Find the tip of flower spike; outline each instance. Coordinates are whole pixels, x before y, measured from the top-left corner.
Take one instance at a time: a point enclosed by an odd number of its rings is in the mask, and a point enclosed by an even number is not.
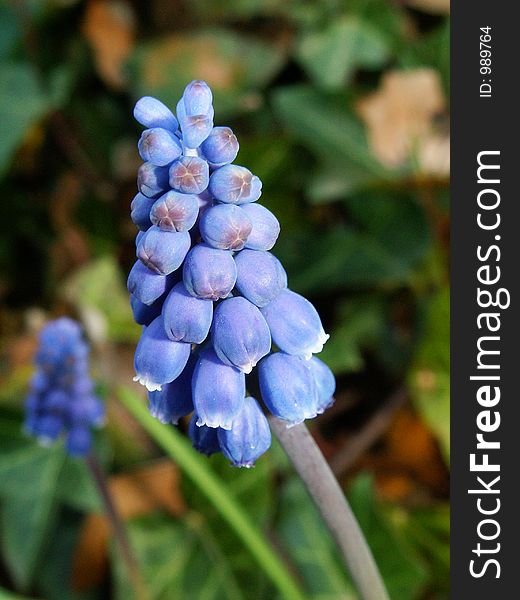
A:
[[[134,382],[137,382],[144,386],[147,390],[151,392],[156,391],[162,391],[162,385],[154,382],[149,379],[148,376],[144,375],[137,374],[133,379]]]

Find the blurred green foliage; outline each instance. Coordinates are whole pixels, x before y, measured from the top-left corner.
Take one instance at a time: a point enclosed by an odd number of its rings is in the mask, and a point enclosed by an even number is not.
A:
[[[202,77],[214,88],[217,123],[231,125],[242,143],[238,160],[264,180],[263,203],[279,217],[283,231],[274,251],[287,268],[291,288],[306,294],[318,307],[331,338],[322,355],[338,375],[337,405],[318,422],[319,436],[331,458],[377,414],[390,392],[405,387],[411,400],[405,408],[419,424],[402,443],[403,453],[391,455],[385,439],[361,461],[355,479],[343,478],[394,600],[447,599],[449,570],[447,492],[449,425],[447,126],[449,82],[449,20],[446,14],[419,11],[394,0],[191,0],[142,2],[121,0],[5,0],[0,3],[0,190],[4,199],[0,205],[0,482],[0,599],[16,598],[5,588],[52,600],[89,600],[128,597],[127,583],[115,550],[110,590],[106,578],[83,591],[71,591],[72,558],[85,513],[99,509],[98,498],[82,465],[65,459],[61,450],[37,448],[19,433],[22,401],[29,372],[27,351],[21,351],[35,307],[48,315],[69,312],[82,319],[95,346],[96,373],[106,390],[131,378],[131,351],[139,333],[131,318],[123,281],[136,256],[128,206],[135,192],[137,124],[131,119],[133,103],[142,94],[155,95],[173,107],[187,81]],[[182,492],[189,510],[177,517],[158,511],[131,521],[129,530],[153,598],[273,598],[273,590],[236,539],[192,486],[184,481]],[[355,598],[332,543],[277,446],[251,473],[229,470],[220,456],[209,461],[258,524],[262,525],[313,598],[320,600]],[[107,469],[123,470],[157,455],[115,410],[99,442]],[[405,462],[406,448],[431,447],[432,457]]]

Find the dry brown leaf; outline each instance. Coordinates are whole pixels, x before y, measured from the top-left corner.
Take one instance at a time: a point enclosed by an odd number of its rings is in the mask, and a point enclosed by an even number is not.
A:
[[[135,20],[133,12],[129,4],[122,0],[90,0],[87,5],[82,28],[83,33],[91,46],[93,51],[97,69],[101,77],[110,85],[116,88],[123,87],[125,80],[122,68],[134,45]]]
[[[161,460],[133,472],[111,477],[109,481],[109,487],[116,509],[124,520],[144,515],[157,510],[163,510],[177,517],[185,511],[185,505],[179,490],[179,470],[169,460]],[[83,590],[100,583],[105,576],[108,564],[108,543],[110,536],[110,525],[104,514],[90,514],[85,518],[74,555],[72,580],[74,589]]]
[[[436,14],[450,14],[450,0],[405,0],[406,4],[412,7],[429,13]]]
[[[399,167],[413,156],[418,164],[420,172],[436,176],[446,176],[449,171],[449,134],[440,129],[437,118],[446,111],[446,101],[443,93],[439,75],[435,70],[426,68],[406,71],[394,71],[386,73],[378,90],[360,101],[357,108],[368,129],[369,142],[374,153],[382,163],[390,167]]]

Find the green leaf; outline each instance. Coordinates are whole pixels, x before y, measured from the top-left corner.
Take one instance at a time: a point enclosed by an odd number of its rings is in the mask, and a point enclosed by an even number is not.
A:
[[[203,519],[195,513],[190,513],[180,522],[158,515],[146,517],[129,523],[128,530],[131,544],[135,551],[146,588],[151,600],[168,600],[172,598],[194,598],[206,600],[246,600],[248,596],[246,592],[242,592],[233,575],[229,558],[220,548],[218,539],[210,531]],[[124,565],[118,561],[116,584],[116,599],[125,600],[132,595],[129,588]],[[196,575],[203,573],[203,577]]]
[[[257,91],[274,77],[285,61],[285,51],[272,44],[267,44],[241,34],[221,29],[214,29],[195,33],[174,35],[149,43],[138,46],[132,58],[130,66],[132,72],[133,90],[135,96],[145,95],[154,95],[173,108],[182,94],[184,88],[192,79],[205,79],[212,88],[216,114],[221,118],[231,113],[246,111],[257,108],[263,100]]]
[[[35,73],[30,65],[23,63],[5,63],[0,65],[0,88],[3,92],[0,96],[0,112],[4,125],[0,139],[0,177],[6,169],[13,154],[23,139],[29,128],[42,118],[50,106],[47,98],[41,89]]]
[[[360,370],[364,364],[362,352],[369,347],[375,346],[381,341],[385,324],[384,306],[379,298],[371,296],[364,296],[357,299],[343,303],[339,308],[339,313],[337,317],[338,325],[328,331],[331,336],[320,355],[320,359],[324,361],[337,374],[351,372]]]
[[[88,322],[89,317],[96,319],[96,323],[99,323],[110,340],[118,342],[136,342],[140,335],[140,327],[134,323],[122,272],[113,256],[105,256],[90,263],[78,270],[63,284],[62,293],[69,301],[83,311]]]
[[[174,428],[167,428],[151,417],[140,398],[128,389],[121,388],[118,394],[122,403],[153,438],[178,465],[181,470],[187,475],[223,518],[266,575],[287,599],[301,600],[303,596],[298,584],[294,581],[293,577],[285,568],[274,550],[248,515],[235,498],[227,486],[219,479],[208,465],[206,459],[197,454],[186,439]]]
[[[322,600],[354,600],[356,596],[346,574],[344,569],[339,560],[334,543],[304,488],[303,484],[297,478],[292,478],[284,486],[281,491],[278,524],[277,530],[284,545],[293,561],[302,575],[313,598],[318,598]]]
[[[334,20],[322,31],[305,34],[297,46],[296,53],[299,60],[317,84],[328,89],[337,89],[345,85],[353,74],[354,70],[361,67],[372,69],[382,66],[389,58],[390,50],[385,39],[371,23],[358,16],[346,16]]]
[[[8,3],[3,3],[0,6],[0,57],[3,61],[10,52],[21,37],[21,31],[16,17],[11,7],[6,4]]]
[[[373,486],[371,478],[366,475],[359,475],[351,487],[349,497],[353,510],[365,535],[383,577],[391,598],[402,600],[416,600],[421,597],[428,574],[419,558],[408,545],[405,539],[398,535],[395,529],[379,508],[375,502]]]
[[[26,589],[31,582],[45,543],[48,539],[48,533],[52,528],[56,514],[56,486],[64,461],[64,454],[62,449],[58,447],[44,449],[32,444],[27,448],[8,454],[8,461],[4,455],[0,464],[0,477],[3,483],[1,516],[2,530],[1,544],[4,558],[13,578],[21,589]]]
[[[300,85],[277,89],[273,97],[274,107],[282,122],[292,132],[294,136],[319,157],[329,163],[332,156],[337,164],[345,160],[366,172],[384,179],[390,179],[391,175],[373,156],[369,150],[363,126],[348,108],[349,101],[345,95],[327,96],[307,86]]]
[[[31,600],[29,597],[16,594],[4,589],[5,588],[0,588],[0,600]]]
[[[423,331],[422,341],[418,347],[409,376],[410,387],[414,404],[439,441],[445,459],[449,463],[450,443],[450,336],[449,325],[450,321],[449,288],[443,288],[430,301],[425,320]]]

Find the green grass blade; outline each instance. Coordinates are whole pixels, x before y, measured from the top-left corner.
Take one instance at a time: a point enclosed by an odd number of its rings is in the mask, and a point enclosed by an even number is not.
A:
[[[304,600],[305,596],[280,559],[234,498],[231,492],[212,471],[206,460],[195,452],[186,438],[175,429],[161,424],[151,416],[140,398],[127,388],[119,388],[118,397],[127,409],[155,441],[176,463],[208,499],[239,537],[268,577],[286,600]]]

